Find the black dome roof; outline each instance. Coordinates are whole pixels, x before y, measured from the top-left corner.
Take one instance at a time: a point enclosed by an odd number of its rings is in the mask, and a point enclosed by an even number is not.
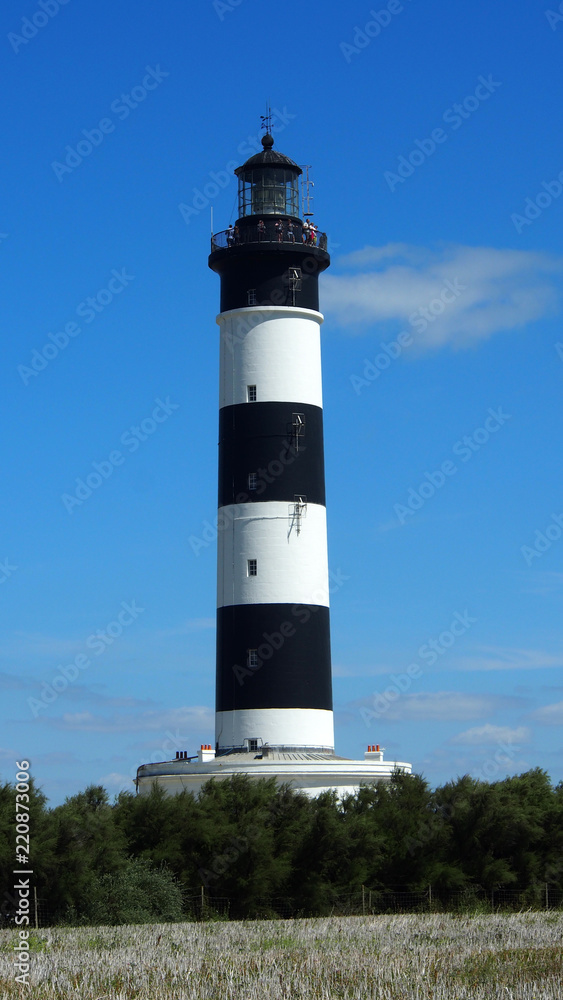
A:
[[[283,154],[273,150],[274,139],[268,132],[262,138],[263,151],[253,155],[241,166],[234,171],[237,176],[242,172],[256,167],[267,166],[279,166],[291,169],[301,174],[303,170],[291,159]]]

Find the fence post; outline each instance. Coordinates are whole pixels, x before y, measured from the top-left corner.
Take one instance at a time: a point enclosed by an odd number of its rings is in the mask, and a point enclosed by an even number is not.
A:
[[[364,917],[365,915],[365,887],[362,883],[362,913]]]
[[[545,909],[548,910],[549,908],[549,897],[548,895],[549,891],[548,887],[548,883],[546,881],[545,886]]]
[[[202,883],[201,888],[201,918],[203,921],[204,912],[205,900],[204,891],[204,887]]]
[[[35,921],[35,929],[38,929],[39,926],[38,921],[38,913],[37,894],[37,890],[35,885],[34,888],[34,899]]]
[[[432,888],[431,883],[428,888],[429,907],[430,911],[432,907]]]

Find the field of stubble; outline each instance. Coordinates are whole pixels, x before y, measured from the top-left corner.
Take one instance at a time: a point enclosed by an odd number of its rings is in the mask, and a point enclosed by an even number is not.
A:
[[[562,913],[485,916],[413,915],[216,923],[153,925],[31,931],[30,987],[15,984],[12,948],[17,939],[15,931],[0,931],[0,996],[5,1000],[26,996],[30,1000],[265,1000],[367,1000],[484,1000],[491,997],[506,1000],[560,1000],[563,995]]]

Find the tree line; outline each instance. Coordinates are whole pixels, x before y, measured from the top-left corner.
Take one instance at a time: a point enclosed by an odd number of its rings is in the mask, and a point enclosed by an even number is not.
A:
[[[340,896],[368,887],[375,892],[417,892],[431,885],[433,898],[474,887],[489,892],[498,887],[531,888],[547,883],[557,890],[563,890],[563,783],[553,786],[546,772],[537,769],[490,784],[465,775],[432,791],[423,777],[396,772],[389,783],[369,784],[340,801],[332,791],[313,799],[271,779],[253,781],[244,776],[208,783],[198,797],[188,792],[168,798],[156,785],[148,796],[122,792],[112,802],[102,786],[91,786],[52,809],[38,786],[31,784],[29,805],[33,883],[50,923],[93,924],[178,920],[191,913],[187,900],[203,891],[207,900],[229,897],[231,918],[257,915],[265,899],[283,899],[295,914],[318,915],[329,914]],[[0,911],[4,923],[12,921],[16,823],[16,788],[7,782],[0,786]]]

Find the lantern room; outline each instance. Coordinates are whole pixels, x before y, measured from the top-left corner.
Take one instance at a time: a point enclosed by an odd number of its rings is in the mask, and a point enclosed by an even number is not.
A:
[[[239,221],[250,216],[288,216],[299,220],[299,177],[302,172],[301,168],[288,157],[273,150],[274,138],[267,132],[262,139],[263,151],[251,157],[240,167],[235,170],[238,180],[238,199]]]

